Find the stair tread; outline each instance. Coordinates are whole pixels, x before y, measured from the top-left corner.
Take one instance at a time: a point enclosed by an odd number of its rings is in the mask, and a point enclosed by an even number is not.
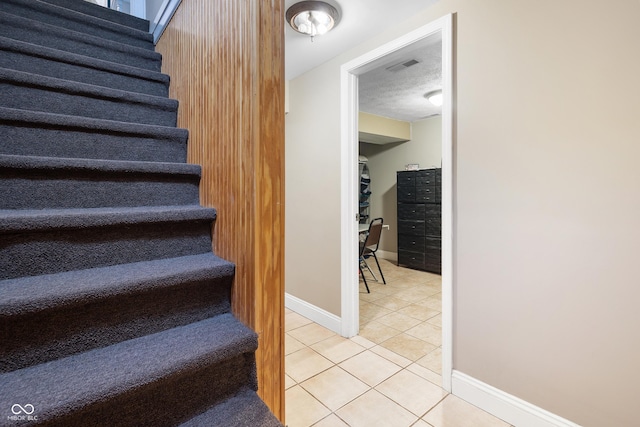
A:
[[[70,171],[93,171],[117,173],[146,174],[156,174],[176,176],[200,176],[201,167],[195,164],[160,162],[113,160],[51,157],[31,156],[4,154],[0,154],[0,168],[9,169],[29,169]]]
[[[61,25],[54,23],[49,24],[60,28],[69,29],[73,26],[73,22],[84,23],[90,24],[91,27],[109,32],[121,34],[149,43],[151,49],[153,49],[153,35],[146,31],[144,31],[87,14],[41,1],[9,0],[4,0],[5,4],[12,4],[25,7],[37,13],[40,13],[50,17],[59,17],[69,22],[68,26]]]
[[[75,301],[107,298],[114,295],[142,291],[155,288],[175,285],[177,280],[187,277],[191,280],[212,279],[233,274],[234,264],[218,257],[212,253],[207,253],[173,258],[139,262],[43,275],[0,280],[0,293],[3,297],[0,303],[0,318],[36,312],[71,303]]]
[[[154,125],[119,121],[46,112],[4,107],[0,106],[0,121],[6,120],[23,122],[25,124],[32,124],[58,126],[77,128],[81,128],[89,130],[100,130],[130,134],[136,134],[161,138],[186,138],[188,135],[188,130],[183,128],[178,128],[170,126]]]
[[[255,391],[247,388],[200,414],[179,426],[180,427],[252,427],[256,426],[265,427],[282,427],[282,425],[271,412]]]
[[[0,108],[0,153],[17,155],[97,159],[182,163],[187,162],[187,144],[189,133],[187,129],[155,124],[145,124],[112,120],[108,118],[96,118],[4,107]]]
[[[89,68],[101,70],[137,78],[155,81],[161,83],[168,84],[170,80],[169,76],[160,72],[105,60],[61,50],[0,36],[0,48],[14,51],[76,65],[81,65]]]
[[[105,48],[127,53],[131,55],[139,56],[160,61],[163,56],[156,51],[105,39],[84,33],[62,28],[35,20],[15,15],[0,11],[0,24],[9,24],[15,27],[40,31],[51,36],[55,35],[60,37],[72,39],[76,40],[88,45]]]
[[[0,68],[0,82],[10,82],[15,84],[41,88],[58,92],[63,92],[79,96],[85,96],[93,98],[107,99],[113,101],[124,101],[137,104],[143,104],[153,106],[167,111],[177,110],[178,106],[178,101],[173,99],[162,97],[126,91],[83,83],[75,82],[47,76],[37,75],[30,73]]]
[[[185,206],[154,206],[59,209],[27,210],[0,210],[0,234],[28,232],[33,232],[56,229],[85,229],[118,225],[134,225],[148,223],[175,223],[189,221],[210,221],[215,220],[216,212],[215,208],[207,208],[197,205],[187,205]]]
[[[199,206],[200,165],[176,162],[161,162],[133,160],[111,160],[84,158],[52,157],[6,154],[0,154],[0,210],[32,210],[129,206]]]
[[[6,373],[0,375],[0,406],[7,408],[17,402],[37,402],[37,410],[42,418],[50,419],[72,413],[82,407],[98,403],[173,375],[217,363],[257,349],[257,335],[228,313],[183,326],[148,335],[56,360]]]

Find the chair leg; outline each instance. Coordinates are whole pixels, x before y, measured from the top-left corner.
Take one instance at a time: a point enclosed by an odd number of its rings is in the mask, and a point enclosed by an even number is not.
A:
[[[378,280],[373,271],[364,258],[362,262],[367,269],[371,274],[373,278],[377,283],[378,281]]]
[[[373,256],[375,260],[381,276],[384,284],[386,284],[386,282],[383,274],[381,270],[381,268],[376,255],[375,256],[375,252],[373,252]]]
[[[362,269],[361,265],[359,265],[359,269],[360,273],[365,285],[368,294],[369,293],[370,293],[367,282]]]

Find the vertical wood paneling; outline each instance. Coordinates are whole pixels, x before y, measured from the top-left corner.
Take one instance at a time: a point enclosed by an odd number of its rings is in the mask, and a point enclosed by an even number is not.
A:
[[[233,310],[236,315],[259,334],[260,346],[257,353],[259,393],[277,417],[284,422],[284,130],[284,55],[283,0],[184,0],[157,45],[157,49],[163,56],[163,71],[171,76],[170,96],[180,101],[178,124],[190,131],[187,161],[202,165],[201,204],[217,208],[218,215],[213,234],[213,249],[216,254],[237,264],[233,292]]]

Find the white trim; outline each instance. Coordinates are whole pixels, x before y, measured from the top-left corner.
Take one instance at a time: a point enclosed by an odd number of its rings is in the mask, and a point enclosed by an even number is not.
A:
[[[357,199],[355,191],[357,187],[357,143],[358,121],[357,116],[358,94],[358,80],[357,76],[375,67],[375,61],[393,52],[440,32],[442,36],[442,79],[443,89],[442,126],[442,213],[442,319],[443,323],[442,352],[443,356],[442,365],[443,389],[451,391],[452,356],[453,352],[453,270],[452,266],[453,260],[453,130],[452,126],[453,102],[452,90],[453,74],[453,16],[449,14],[342,65],[341,70],[341,216],[344,220],[341,225],[341,302],[343,336],[350,337],[357,334],[359,326],[359,288],[357,276],[357,245],[357,223],[355,219],[357,211]]]
[[[150,24],[154,38],[154,44],[158,41],[172,17],[180,4],[182,0],[164,0],[159,9],[155,17]]]
[[[507,422],[518,427],[580,427],[579,425],[549,412],[543,409],[458,371],[452,371],[453,394]]]
[[[341,334],[342,321],[339,317],[320,308],[285,292],[285,307],[295,312],[336,333]]]
[[[356,186],[358,170],[357,160],[358,142],[358,78],[344,64],[341,68],[341,195],[341,260],[341,296],[342,336],[347,337],[357,336],[359,329],[359,301],[357,277],[358,241],[358,220],[356,216],[358,212]],[[354,293],[353,286],[354,282],[356,288]]]
[[[454,309],[453,296],[453,199],[453,179],[454,173],[453,166],[453,15],[449,14],[441,19],[442,53],[442,84],[443,100],[441,129],[442,129],[442,212],[441,227],[442,231],[441,250],[442,304],[442,366],[443,388],[450,392],[452,387],[451,381],[453,369],[453,313]]]

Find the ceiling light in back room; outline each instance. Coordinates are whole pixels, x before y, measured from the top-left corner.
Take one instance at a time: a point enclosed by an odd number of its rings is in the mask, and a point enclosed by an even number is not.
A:
[[[298,32],[310,36],[312,41],[314,37],[325,34],[337,25],[340,18],[337,9],[329,4],[322,1],[304,1],[293,4],[286,12],[286,18],[291,27]]]
[[[443,102],[443,99],[442,90],[435,90],[430,92],[429,92],[424,95],[430,103],[436,106],[442,106]]]

